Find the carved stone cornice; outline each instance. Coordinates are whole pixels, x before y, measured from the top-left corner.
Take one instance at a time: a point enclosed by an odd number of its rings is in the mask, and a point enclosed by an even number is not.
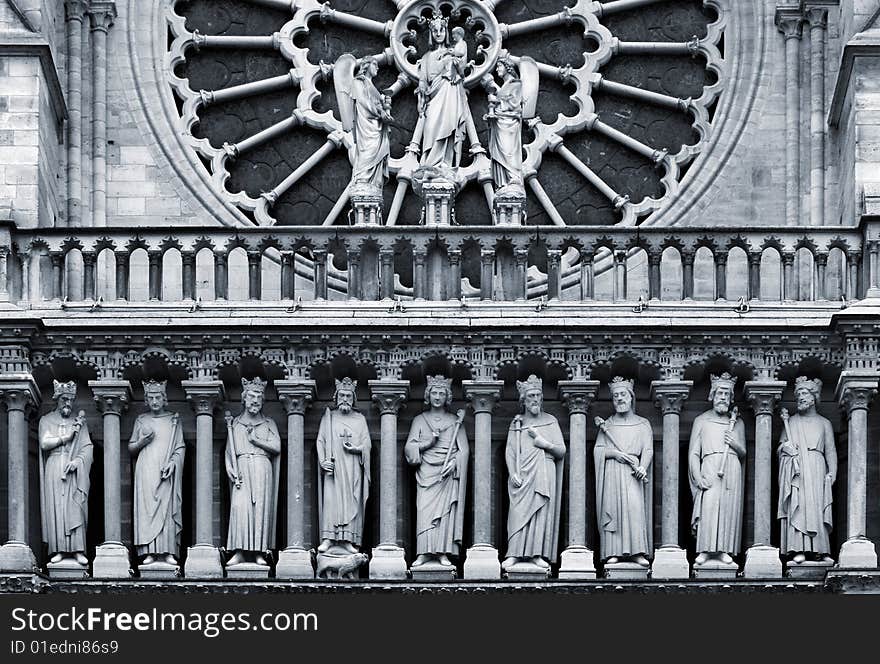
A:
[[[596,380],[569,380],[565,381],[560,381],[558,385],[559,397],[565,404],[571,415],[581,414],[582,415],[587,415],[591,404],[597,397],[600,386],[600,382]]]
[[[651,384],[652,397],[655,405],[664,416],[668,414],[680,415],[683,405],[688,397],[693,386],[693,381],[677,380],[663,380],[661,381],[653,381]]]
[[[876,394],[880,377],[876,371],[846,371],[841,374],[836,390],[836,395],[841,406],[845,408],[850,415],[857,410],[867,410]]]
[[[93,397],[99,412],[103,415],[109,414],[120,415],[126,410],[131,401],[132,396],[130,382],[123,380],[89,380],[88,384],[93,393]]]
[[[280,401],[288,415],[304,415],[314,399],[316,391],[316,386],[315,381],[281,380],[276,380],[274,385]]]
[[[218,405],[224,401],[225,397],[225,391],[222,381],[194,380],[183,380],[181,385],[192,408],[197,415],[213,415]]]
[[[409,381],[403,380],[372,380],[367,383],[371,391],[371,398],[376,405],[381,415],[397,415],[401,407],[404,406],[409,394]]]
[[[503,391],[504,381],[467,380],[462,382],[463,391],[465,399],[470,402],[475,414],[492,412]]]
[[[777,404],[781,399],[787,383],[783,381],[749,381],[744,384],[744,393],[752,408],[756,416],[767,415],[772,415]]]

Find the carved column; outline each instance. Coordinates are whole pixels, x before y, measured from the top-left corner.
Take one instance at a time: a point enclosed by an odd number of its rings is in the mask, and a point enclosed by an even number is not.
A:
[[[452,249],[448,251],[449,271],[449,282],[447,288],[447,299],[459,299],[462,297],[461,284],[461,250]]]
[[[64,255],[60,252],[50,252],[50,258],[52,269],[52,299],[63,299],[64,295]],[[118,258],[117,265],[118,267]]]
[[[816,274],[815,299],[819,300],[823,300],[827,299],[827,291],[826,284],[827,268],[828,254],[817,254],[815,258]]]
[[[797,255],[793,252],[783,252],[782,257],[783,272],[782,289],[782,299],[792,301],[797,299],[797,284],[794,273],[794,262]]]
[[[40,391],[30,375],[17,374],[0,377],[0,397],[7,407],[7,495],[8,539],[0,549],[0,573],[30,573],[36,569],[36,559],[28,541],[30,500],[28,458],[29,438],[28,413],[40,404]]]
[[[748,300],[758,300],[761,296],[761,277],[760,272],[762,253],[761,251],[748,253],[749,271],[748,296]]]
[[[470,402],[475,414],[474,454],[473,459],[474,467],[473,546],[468,549],[464,565],[464,578],[470,580],[497,580],[501,578],[501,568],[497,550],[492,541],[492,514],[491,493],[492,471],[492,411],[503,390],[503,381],[482,381],[462,381],[464,396]]]
[[[728,254],[718,252],[715,254],[716,280],[716,300],[727,300],[727,270]]]
[[[589,458],[587,446],[587,418],[591,403],[595,400],[599,387],[599,381],[591,380],[559,381],[559,396],[568,408],[570,417],[569,430],[569,457],[567,466],[568,480],[568,535],[566,549],[561,553],[560,560],[559,578],[571,580],[587,580],[596,578],[594,553],[587,545],[587,479],[589,475]]]
[[[407,569],[404,550],[400,545],[401,538],[398,529],[397,509],[398,495],[398,466],[402,452],[398,443],[397,418],[399,409],[404,406],[409,394],[409,382],[400,380],[371,380],[369,384],[373,400],[381,415],[379,490],[380,509],[379,544],[373,550],[369,568],[370,579],[406,579]]]
[[[755,434],[754,508],[754,530],[752,546],[747,550],[743,576],[747,578],[779,578],[783,575],[779,549],[771,545],[771,531],[774,515],[771,500],[771,474],[774,444],[772,428],[772,415],[775,407],[781,398],[786,385],[785,381],[750,381],[745,383],[745,395],[751,404],[756,417]]]
[[[561,250],[548,250],[547,295],[548,299],[561,299],[561,272],[560,267],[562,254]]]
[[[683,251],[681,256],[682,262],[682,294],[684,300],[692,300],[694,292],[694,268],[695,252],[691,251]]]
[[[347,256],[348,268],[347,295],[348,299],[361,299],[362,296],[361,291],[362,280],[361,275],[361,252],[358,250],[347,250]]]
[[[120,250],[115,252],[116,270],[116,300],[127,300],[129,291],[130,255],[127,251]]]
[[[305,489],[304,472],[305,464],[304,441],[304,416],[315,396],[315,382],[308,380],[277,380],[274,384],[280,400],[288,415],[287,438],[287,519],[286,548],[280,552],[276,570],[276,577],[286,579],[310,579],[315,578],[305,530]]]
[[[214,252],[214,278],[215,300],[226,300],[228,297],[228,252],[218,250]]]
[[[785,65],[786,151],[786,226],[797,226],[800,208],[800,45],[803,21],[799,7],[789,9],[781,9],[776,12],[776,25],[783,34],[785,42]]]
[[[120,420],[131,399],[131,389],[128,381],[120,380],[94,380],[89,382],[98,410],[103,417],[104,542],[97,547],[93,568],[93,578],[128,578],[131,574],[128,548],[122,543],[121,526],[121,459]]]
[[[494,295],[494,266],[495,254],[494,250],[489,250],[483,249],[480,256],[481,262],[481,299],[486,300],[492,300]]]
[[[295,299],[295,266],[296,254],[292,251],[281,251],[281,300],[291,300]]]
[[[195,542],[188,550],[184,573],[189,578],[223,578],[223,570],[219,549],[215,544],[214,522],[213,469],[214,434],[214,412],[225,397],[222,381],[206,381],[186,380],[181,383],[187,398],[196,414],[196,488]]]
[[[594,297],[594,268],[593,263],[594,255],[591,250],[582,249],[580,253],[581,300],[592,300]]]
[[[92,36],[92,65],[93,86],[92,109],[92,152],[93,156],[92,179],[92,208],[93,226],[106,226],[107,216],[106,202],[107,176],[106,156],[107,150],[107,77],[108,73],[107,34],[117,15],[115,1],[91,0],[89,8]]]
[[[9,287],[9,278],[8,263],[9,249],[6,247],[0,247],[0,302],[10,302]]]
[[[182,295],[185,300],[196,300],[196,254],[192,251],[181,252],[182,264]]]
[[[327,299],[328,293],[328,255],[326,250],[321,249],[313,251],[314,279],[314,288],[315,290],[314,299],[319,300],[323,300]]]
[[[427,274],[426,265],[427,255],[425,251],[420,249],[413,250],[413,289],[414,299],[419,300],[424,300],[427,296]]]
[[[89,251],[82,251],[83,269],[83,299],[88,300],[97,300],[96,283],[96,275],[97,253]]]
[[[659,300],[661,297],[661,274],[662,252],[653,251],[648,253],[649,271],[649,300]]]
[[[662,439],[662,488],[661,511],[661,546],[655,550],[651,578],[674,579],[688,579],[690,570],[685,550],[679,545],[680,450],[681,446],[680,425],[680,413],[693,385],[693,381],[675,380],[652,381],[652,394],[655,405],[661,412],[663,420]]]
[[[83,0],[67,0],[65,4],[67,27],[67,99],[68,111],[67,134],[67,225],[79,229],[82,225],[82,58],[83,26],[85,18],[87,1]]]
[[[515,272],[516,276],[515,295],[516,300],[524,301],[528,299],[528,248],[516,248],[514,252]],[[548,271],[548,295],[550,287],[550,275]]]
[[[816,226],[824,226],[825,198],[825,146],[826,136],[825,99],[825,57],[828,8],[820,6],[806,8],[805,16],[810,28],[811,72],[810,99],[811,97],[810,136],[811,151],[810,162],[810,224]]]
[[[865,297],[870,298],[876,298],[880,297],[880,240],[875,239],[867,241],[868,250],[867,291]]]
[[[625,299],[627,294],[627,276],[626,274],[627,252],[623,250],[614,250],[613,255],[614,269],[613,298],[615,302],[620,301]]]
[[[260,300],[262,296],[262,281],[261,277],[262,265],[262,254],[258,251],[247,251],[248,269],[248,282],[249,286],[248,291],[250,300]]]
[[[393,299],[394,295],[394,252],[389,250],[384,250],[380,252],[380,273],[381,295],[381,299]]]
[[[148,252],[148,262],[149,266],[148,279],[149,300],[161,300],[162,270],[162,252],[157,250],[152,250]]]
[[[871,401],[877,393],[878,379],[876,371],[854,370],[841,373],[836,392],[839,402],[846,409],[848,415],[847,470],[847,539],[841,547],[838,564],[842,568],[876,568],[878,561],[874,543],[866,537],[867,493],[867,429],[868,409]]]

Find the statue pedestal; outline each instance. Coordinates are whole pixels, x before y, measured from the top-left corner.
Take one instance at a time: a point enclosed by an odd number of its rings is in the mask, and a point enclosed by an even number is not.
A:
[[[128,549],[120,543],[106,543],[96,547],[96,554],[93,563],[93,578],[98,579],[126,579],[132,576]]]
[[[736,562],[727,563],[717,560],[710,560],[702,564],[695,563],[693,567],[695,579],[735,579],[738,572],[738,566]]]
[[[352,186],[350,197],[354,219],[354,226],[380,226],[382,221],[382,205],[383,201],[381,189],[362,182]]]
[[[53,579],[66,580],[80,580],[88,578],[88,566],[82,564],[71,558],[66,558],[56,563],[49,562],[46,566],[49,577]]]
[[[292,548],[290,547],[283,550],[279,553],[279,558],[276,567],[276,578],[293,580],[314,579],[315,575],[311,552],[301,548]]]
[[[413,174],[413,187],[416,193],[424,201],[423,220],[425,226],[450,226],[454,220],[454,203],[457,187],[453,179],[447,177],[437,169],[420,169]]]
[[[878,564],[878,559],[875,547],[873,542],[866,538],[854,538],[847,541],[842,545],[837,568],[876,568]]]
[[[782,565],[779,550],[773,546],[758,545],[749,548],[746,553],[746,558],[743,571],[744,578],[755,579],[777,579],[782,577]]]
[[[662,547],[655,551],[651,569],[651,579],[688,579],[690,576],[690,569],[685,550],[678,547]]]
[[[157,561],[150,564],[138,566],[138,573],[140,577],[145,580],[166,580],[178,578],[182,575],[179,565],[173,565],[166,562]]]
[[[574,546],[568,548],[561,553],[560,566],[558,578],[568,580],[592,580],[596,579],[596,572],[593,552],[586,547]]]
[[[631,562],[617,562],[619,563],[607,564],[604,567],[606,578],[616,580],[631,580],[644,581],[648,579],[648,575],[650,568]]]
[[[546,568],[531,562],[520,561],[512,565],[505,570],[505,576],[508,580],[515,581],[540,582],[548,579],[550,574],[550,568]]]
[[[520,188],[508,186],[498,191],[494,199],[493,206],[495,225],[502,226],[520,226],[525,223],[526,215],[526,198],[525,191]]]
[[[369,578],[375,580],[405,580],[407,577],[407,567],[405,559],[405,552],[403,548],[390,545],[381,545],[372,549],[372,557],[369,564]]]
[[[414,581],[443,582],[456,580],[456,570],[455,566],[446,566],[442,565],[438,562],[428,562],[416,567],[412,567],[410,571]]]
[[[498,555],[498,551],[491,545],[481,544],[472,547],[468,549],[463,567],[464,578],[467,580],[488,580],[492,581],[501,579],[501,566]]]
[[[10,541],[0,546],[0,572],[29,573],[36,571],[37,567],[36,559],[30,547],[24,542]]]
[[[187,553],[187,557],[184,568],[184,573],[187,578],[202,579],[222,579],[224,575],[219,549],[210,545],[196,545],[188,548]]]
[[[262,565],[252,562],[244,562],[226,567],[226,574],[228,579],[251,580],[264,580],[269,578],[270,568],[268,565]]]
[[[786,576],[793,579],[806,580],[824,580],[828,571],[834,567],[833,561],[805,561],[802,563],[796,563],[790,560],[786,565]]]

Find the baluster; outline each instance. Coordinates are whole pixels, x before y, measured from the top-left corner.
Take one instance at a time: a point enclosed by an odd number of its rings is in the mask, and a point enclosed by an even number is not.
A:
[[[314,276],[315,300],[323,300],[327,299],[328,291],[327,264],[328,254],[325,249],[317,249],[313,251]]]
[[[52,299],[63,299],[64,281],[64,255],[60,252],[50,252],[50,258],[52,269]]]
[[[261,300],[261,272],[262,252],[255,250],[247,251],[248,268],[249,300]]]
[[[682,300],[692,300],[694,292],[694,268],[695,252],[686,251],[682,251],[681,257],[682,261]]]
[[[347,290],[348,299],[358,300],[362,298],[361,289],[361,254],[359,250],[347,250],[348,269]]]
[[[281,251],[281,300],[293,300],[295,296],[295,252],[291,251]]]
[[[130,267],[130,252],[120,250],[115,252],[116,276],[116,300],[128,300]]]
[[[719,252],[714,255],[715,264],[716,286],[716,300],[727,300],[727,272],[728,254]]]
[[[493,286],[494,276],[494,264],[495,254],[494,250],[481,249],[481,299],[486,300],[492,300],[494,290]]]
[[[761,271],[762,251],[748,253],[749,271],[748,295],[750,300],[758,300],[761,296]]]
[[[86,300],[97,300],[96,285],[96,275],[97,253],[89,251],[83,251],[82,256],[84,268],[83,277],[83,298]]]
[[[163,252],[159,250],[148,251],[149,269],[149,296],[150,300],[159,300],[161,296],[162,270],[162,262]]]
[[[594,252],[590,249],[582,249],[580,253],[580,268],[581,290],[581,299],[585,301],[594,299]]]
[[[461,282],[461,260],[462,254],[460,250],[449,250],[448,254],[449,268],[449,282],[447,286],[447,299],[459,299],[462,297]]]
[[[382,250],[380,254],[381,271],[380,275],[381,289],[381,299],[393,299],[394,295],[394,251],[386,250]]]

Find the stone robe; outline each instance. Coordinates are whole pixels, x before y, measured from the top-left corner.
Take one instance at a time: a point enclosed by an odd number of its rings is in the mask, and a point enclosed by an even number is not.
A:
[[[182,430],[176,414],[164,413],[157,416],[150,413],[143,413],[136,419],[130,443],[137,443],[147,431],[153,431],[155,435],[151,442],[138,452],[135,464],[133,505],[134,509],[134,543],[138,555],[171,553],[176,556],[179,552],[182,527],[182,477],[185,448]],[[161,477],[162,470],[169,461],[174,467],[174,472],[166,480]]]
[[[826,475],[833,470],[836,475],[837,461],[833,430],[829,420],[817,414],[807,415],[796,414],[790,417],[789,425],[793,438],[794,454],[782,447],[788,440],[787,433],[783,430],[778,450],[779,460],[779,496],[777,517],[781,519],[781,552],[786,553],[809,552],[828,555],[831,550],[829,534],[833,524],[832,513],[832,482]]]
[[[40,446],[40,478],[41,522],[44,541],[48,544],[49,556],[59,553],[85,552],[91,465],[93,461],[93,447],[86,422],[83,424],[78,435],[72,442],[46,450],[46,439],[69,434],[73,429],[75,417],[64,418],[58,411],[53,411],[40,419],[38,430]],[[64,470],[69,461],[75,464],[75,472],[65,475]]]
[[[508,533],[507,556],[520,557],[541,556],[551,561],[555,560],[557,555],[565,446],[563,435],[555,417],[543,412],[532,426],[540,437],[553,444],[552,451],[539,448],[526,430],[518,431],[516,421],[512,422],[508,434],[505,455],[508,472],[508,491],[510,501],[507,522]],[[518,488],[513,485],[513,474],[518,474],[523,483]]]
[[[383,113],[382,97],[371,80],[358,78],[352,82],[351,95],[354,102],[354,111],[353,132],[356,149],[356,158],[353,166],[352,183],[365,182],[380,188],[384,185],[388,175],[388,161],[390,154],[389,132],[382,119]]]
[[[522,185],[522,111],[523,101],[522,84],[519,80],[513,79],[504,82],[497,92],[498,104],[494,112],[495,117],[490,126],[488,149],[492,162],[492,175],[496,186],[500,188],[513,184]]]
[[[427,105],[423,127],[421,167],[456,167],[459,161],[465,129],[465,120],[467,111],[464,88],[453,63],[445,48],[441,47],[427,52],[419,62],[419,83],[426,91],[425,96]]]
[[[278,491],[279,453],[273,454],[251,443],[248,439],[246,428],[239,415],[232,422],[232,434],[241,484],[239,489],[232,482],[230,490],[230,518],[227,539],[227,550],[232,551],[237,550],[265,552],[274,546]],[[262,415],[260,420],[253,426],[255,436],[280,452],[280,436],[275,422]],[[233,456],[233,447],[227,442],[225,461],[227,472],[230,476],[234,473]]]
[[[451,413],[444,413],[433,428],[429,422],[430,414],[422,413],[414,418],[404,451],[407,463],[417,466],[416,473],[417,490],[416,507],[417,554],[445,554],[458,555],[462,540],[466,483],[469,448],[464,426],[459,427],[456,441],[452,442],[452,432],[457,418]],[[454,470],[444,479],[441,474],[450,444],[457,446],[452,452],[456,454]],[[418,446],[431,440],[434,427],[441,433],[437,443],[421,451]]]
[[[319,499],[320,539],[343,540],[360,546],[363,530],[365,507],[369,494],[370,478],[371,441],[365,417],[354,410],[345,415],[336,410],[328,409],[320,423],[316,446],[318,455],[321,493]],[[332,475],[320,469],[320,463],[331,458],[336,466]],[[360,450],[360,454],[345,450],[342,443],[347,439]]]
[[[710,410],[695,418],[691,435],[688,454],[689,479],[694,501],[691,524],[697,539],[696,552],[723,552],[733,555],[739,554],[741,544],[744,480],[742,465],[738,454],[724,443],[725,434],[729,426],[729,417]],[[742,419],[738,418],[732,434],[741,447],[745,449],[745,429]],[[709,489],[701,490],[697,482],[701,476],[712,482]],[[723,478],[717,475],[725,456],[727,457]]]
[[[639,480],[633,474],[633,468],[610,457],[607,452],[615,449],[604,432],[600,430],[594,448],[594,457],[596,473],[597,513],[600,536],[600,560],[612,557],[650,555],[652,551],[651,483]],[[650,471],[653,454],[653,436],[651,426],[647,419],[637,416],[632,422],[621,423],[612,418],[607,419],[607,428],[620,450],[637,458],[639,464]]]

